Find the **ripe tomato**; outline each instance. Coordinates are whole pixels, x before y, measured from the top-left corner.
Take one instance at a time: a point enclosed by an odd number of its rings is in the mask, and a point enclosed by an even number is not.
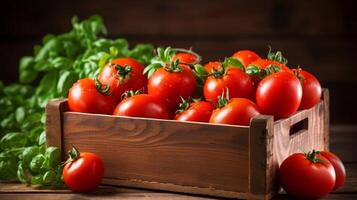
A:
[[[264,114],[273,115],[275,119],[278,119],[288,117],[298,110],[301,101],[302,95],[302,88],[300,83],[298,79],[290,72],[282,71],[283,72],[278,72],[268,76],[261,81],[258,85],[256,92],[256,100],[259,110]]]
[[[236,51],[238,52],[234,53],[232,57],[236,58],[237,59],[241,62],[244,67],[247,67],[249,64],[258,59],[260,59],[260,56],[255,53],[255,52],[248,50],[242,50],[240,51]]]
[[[204,122],[208,122],[212,113],[213,109],[214,111],[214,107],[210,102],[202,101],[195,102],[189,103],[191,102],[184,101],[184,102],[180,104],[180,109],[178,113],[177,115],[176,113],[175,119],[181,121],[191,121]]]
[[[140,94],[125,99],[117,105],[114,111],[114,115],[121,116],[142,117],[148,118],[169,119],[169,113],[166,107],[162,101],[158,98],[147,94]]]
[[[91,191],[96,189],[100,183],[104,173],[104,167],[103,162],[100,157],[93,153],[85,152],[79,153],[74,147],[69,153],[69,162],[65,166],[63,170],[63,179],[66,185],[72,190],[79,192],[86,192]]]
[[[211,73],[212,71],[212,69],[216,69],[217,70],[221,69],[221,67],[222,63],[218,61],[211,61],[204,65],[204,67],[207,71],[207,72]]]
[[[102,69],[97,79],[102,83],[110,87],[110,93],[119,101],[123,93],[128,90],[137,90],[141,89],[145,90],[147,83],[147,77],[143,73],[143,69],[144,69],[143,65],[134,59],[130,58],[118,58],[113,60]]]
[[[179,61],[180,63],[189,64],[193,64],[198,63],[199,59],[196,55],[189,53],[184,53],[180,52],[182,53],[177,53],[172,57],[172,61],[180,60]]]
[[[68,105],[70,111],[79,112],[91,113],[106,114],[112,114],[114,108],[116,104],[116,102],[114,98],[110,96],[105,96],[108,89],[108,87],[103,88],[100,83],[93,80],[94,79],[86,78],[77,81],[74,85],[70,88],[68,96]]]
[[[258,59],[251,63],[250,64],[258,67],[262,69],[264,69],[269,66],[272,65],[274,65],[278,67],[283,71],[286,71],[291,72],[290,68],[283,64],[276,61],[271,60],[267,59],[260,59],[262,58]]]
[[[279,178],[280,184],[287,193],[298,199],[316,199],[324,196],[331,192],[335,184],[336,177],[334,169],[331,163],[325,158],[321,155],[314,151],[305,154],[301,153],[297,153],[292,155],[282,162],[279,171]]]
[[[299,109],[307,109],[312,107],[318,103],[320,101],[321,97],[321,93],[322,91],[321,86],[318,80],[315,76],[308,72],[304,70],[299,69],[295,69],[293,70],[295,74],[300,81],[302,86],[302,98],[301,103]]]
[[[211,123],[225,124],[240,125],[245,125],[245,126],[249,125],[250,121],[251,118],[259,114],[260,114],[257,107],[255,103],[248,99],[242,98],[231,98],[224,106],[213,111],[209,121]]]
[[[346,172],[345,173],[345,168],[342,162],[334,153],[326,151],[321,151],[320,154],[328,160],[330,161],[334,168],[336,176],[336,181],[334,186],[334,190],[335,190],[343,186],[345,182]]]
[[[160,68],[150,77],[148,85],[148,94],[154,96],[163,100],[171,112],[172,111],[176,110],[181,101],[181,97],[185,99],[190,96],[194,96],[196,89],[196,80],[194,75],[190,68],[186,65],[178,64],[177,62],[170,65]]]
[[[213,75],[209,76],[206,80],[204,84],[204,96],[206,100],[217,104],[218,95],[219,96],[228,89],[230,94],[230,97],[235,98],[251,98],[254,92],[253,82],[249,76],[240,69],[236,67],[222,67],[222,65],[218,71],[216,68],[216,72],[213,72]]]

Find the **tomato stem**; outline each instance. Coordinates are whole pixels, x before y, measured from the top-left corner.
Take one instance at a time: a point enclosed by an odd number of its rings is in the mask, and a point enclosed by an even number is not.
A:
[[[298,66],[297,69],[294,69],[292,70],[295,76],[296,77],[301,81],[305,80],[305,79],[301,74],[301,70],[302,70],[300,66]]]
[[[143,90],[141,89],[139,90],[134,90],[136,91],[132,90],[128,90],[123,93],[121,97],[122,100],[128,98],[139,94],[143,94]]]
[[[68,159],[61,165],[65,165],[72,162],[76,160],[80,157],[80,153],[78,149],[77,148],[73,146],[71,150],[68,151]]]
[[[325,162],[325,161],[317,157],[316,155],[320,154],[320,151],[312,150],[312,151],[305,153],[304,154],[306,158],[310,161],[314,163],[320,163],[324,164]]]
[[[95,80],[95,84],[97,91],[101,93],[102,95],[107,96],[108,96],[110,91],[110,87],[107,85],[102,84],[97,77]]]
[[[180,73],[184,70],[183,69],[180,65],[180,64],[179,60],[174,60],[176,61],[172,61],[171,64],[165,66],[164,69],[169,72],[172,73]]]
[[[230,99],[229,93],[229,89],[227,87],[226,89],[226,93],[224,93],[224,90],[221,95],[222,96],[218,96],[217,108],[221,108],[228,104],[228,103]]]
[[[269,45],[269,51],[267,57],[269,60],[276,61],[283,64],[287,64],[288,62],[288,60],[284,57],[283,56],[281,51],[273,52],[272,53],[271,48]]]
[[[125,80],[130,78],[130,74],[132,70],[132,67],[130,65],[126,65],[122,66],[116,64],[112,64],[112,65],[115,69],[117,72],[117,74],[119,78],[119,82],[121,83]]]

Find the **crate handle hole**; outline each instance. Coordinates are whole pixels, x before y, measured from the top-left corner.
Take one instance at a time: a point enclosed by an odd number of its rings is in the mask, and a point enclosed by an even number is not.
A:
[[[308,130],[308,120],[309,122],[308,118],[306,118],[298,122],[291,126],[289,132],[290,136],[292,136],[298,133],[300,133]]]

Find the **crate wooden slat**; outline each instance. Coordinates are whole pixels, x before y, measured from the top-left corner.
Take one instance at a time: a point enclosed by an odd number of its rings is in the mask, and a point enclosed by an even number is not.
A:
[[[46,128],[47,142],[49,146],[57,146],[61,148],[64,160],[68,150],[75,146],[81,151],[88,151],[96,153],[103,159],[105,166],[105,173],[103,182],[109,184],[152,189],[225,197],[248,199],[270,199],[279,189],[276,182],[276,172],[280,163],[289,155],[300,150],[327,149],[328,133],[328,91],[324,89],[324,98],[321,102],[311,109],[300,111],[288,118],[274,121],[272,116],[259,115],[251,120],[250,126],[215,125],[204,123],[125,117],[83,113],[67,112],[67,100],[59,100],[48,103],[46,110],[47,115]]]

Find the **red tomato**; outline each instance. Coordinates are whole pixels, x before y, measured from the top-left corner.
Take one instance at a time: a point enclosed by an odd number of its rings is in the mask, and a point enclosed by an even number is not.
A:
[[[143,69],[144,69],[143,65],[134,59],[130,58],[118,58],[113,60],[102,69],[98,77],[99,81],[104,84],[110,86],[110,93],[118,100],[120,100],[123,93],[128,90],[137,90],[141,89],[145,90],[147,83],[147,77],[143,73]]]
[[[100,183],[104,173],[104,167],[103,162],[100,157],[93,153],[86,152],[80,153],[75,149],[71,151],[76,151],[70,159],[74,160],[66,164],[63,170],[63,179],[66,185],[72,190],[79,192],[86,192],[91,191],[96,189]]]
[[[254,91],[253,82],[249,76],[240,69],[236,67],[227,67],[219,70],[219,74],[210,76],[207,78],[204,84],[204,96],[206,100],[217,104],[217,98],[224,92],[228,89],[230,97],[235,98],[249,98],[253,96]]]
[[[232,57],[236,58],[237,59],[241,62],[244,67],[247,67],[249,64],[258,59],[260,59],[260,56],[255,53],[255,52],[248,50],[242,50],[240,51],[236,51],[238,52],[234,53]]]
[[[317,104],[320,100],[322,91],[321,86],[318,80],[315,76],[308,72],[304,70],[298,69],[293,70],[300,81],[302,86],[302,98],[301,103],[299,109],[307,109],[312,107]]]
[[[197,102],[187,103],[187,107],[186,108],[182,108],[183,110],[176,115],[175,118],[176,120],[183,121],[191,121],[204,122],[208,122],[209,120],[213,110],[214,110],[214,106],[210,103],[205,101],[199,101]]]
[[[114,111],[114,115],[121,116],[142,117],[148,118],[169,119],[169,113],[166,107],[163,102],[159,99],[153,96],[146,94],[140,94],[125,99],[117,105],[117,106]]]
[[[345,182],[346,172],[345,173],[345,168],[342,162],[334,153],[326,151],[321,151],[320,154],[328,160],[330,161],[334,168],[336,176],[336,181],[334,186],[334,190],[335,190],[343,186]]]
[[[187,53],[177,53],[172,57],[172,61],[180,60],[179,61],[180,63],[189,64],[193,64],[198,63],[199,58],[197,58],[197,56],[193,54]]]
[[[331,192],[335,184],[336,177],[334,169],[332,165],[327,159],[313,151],[314,152],[310,152],[306,155],[302,153],[297,153],[292,155],[282,162],[279,171],[279,178],[280,184],[287,193],[298,199],[315,199],[320,198],[326,195]]]
[[[278,67],[283,71],[287,71],[291,72],[290,68],[283,64],[276,61],[271,60],[267,59],[260,59],[262,58],[258,59],[251,63],[250,64],[258,67],[262,69],[264,69],[270,65],[274,65]]]
[[[212,69],[216,69],[217,70],[221,69],[221,67],[222,63],[218,61],[212,61],[204,65],[204,67],[210,74],[212,71]]]
[[[95,82],[95,81],[89,78],[85,78],[77,81],[71,88],[68,95],[68,105],[70,111],[79,112],[91,113],[106,114],[112,114],[113,111],[116,104],[116,102],[114,98],[110,96],[106,96],[102,94],[99,90],[101,90]]]
[[[257,107],[255,103],[248,99],[242,98],[233,98],[229,100],[229,101],[224,107],[214,110],[210,118],[209,122],[212,123],[225,124],[240,125],[244,125],[246,126],[250,124],[250,119],[255,116],[259,114],[260,114]]]
[[[261,81],[258,85],[256,92],[256,100],[258,107],[262,114],[273,115],[275,119],[278,119],[288,117],[297,111],[299,107],[301,101],[302,95],[302,88],[300,83],[298,79],[290,72],[282,71],[283,72],[278,72],[268,76]]]
[[[186,65],[181,64],[176,66],[168,66],[160,68],[150,77],[148,85],[148,94],[154,96],[163,100],[171,112],[172,111],[176,110],[181,101],[181,97],[186,99],[190,96],[194,96],[196,89],[196,80],[194,75],[190,68]]]

